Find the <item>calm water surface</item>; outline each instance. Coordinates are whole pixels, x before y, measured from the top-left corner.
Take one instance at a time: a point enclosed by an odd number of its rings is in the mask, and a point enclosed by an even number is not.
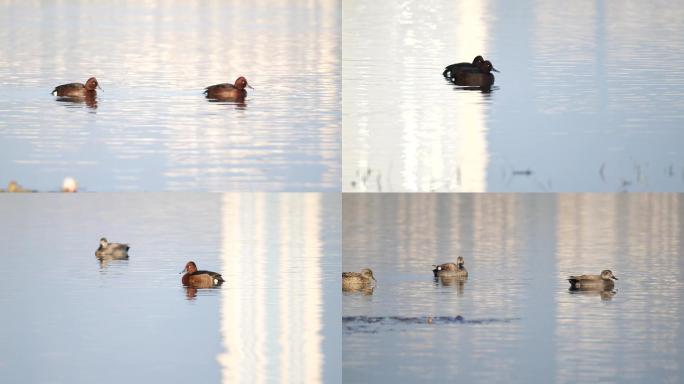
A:
[[[424,382],[449,378],[465,382],[560,382],[681,383],[684,378],[684,245],[684,196],[675,194],[633,194],[621,195],[582,194],[382,195],[344,195],[343,200],[343,271],[371,267],[379,284],[372,294],[343,294],[343,382]],[[569,293],[568,274],[597,274],[608,267],[618,278],[614,292],[581,294]],[[432,278],[432,264],[454,261],[461,254],[470,275],[463,284],[445,284]],[[428,317],[459,317],[463,320],[426,322]],[[383,317],[379,324],[363,320],[361,316]]]
[[[676,63],[684,62],[684,3],[666,1],[577,1],[562,7],[552,1],[496,1],[412,1],[347,1],[343,3],[343,191],[680,191],[684,189],[684,153],[680,144],[684,141],[684,68]],[[491,93],[459,89],[442,78],[444,65],[471,60],[480,53],[500,70]]]
[[[317,194],[165,194],[113,194],[0,196],[0,242],[4,246],[1,255],[0,306],[4,309],[0,321],[0,375],[4,382],[96,383],[147,382],[340,382],[340,205],[338,196]],[[181,285],[179,272],[188,260],[195,260],[200,268],[220,272],[227,281],[218,289],[188,290]],[[130,243],[129,260],[100,264],[93,254],[102,235],[116,242]]]
[[[148,191],[174,190],[209,191],[244,190],[273,191],[340,190],[340,26],[338,1],[314,2],[216,2],[194,1],[145,2],[136,1],[2,2],[0,10],[0,182],[3,187],[12,179],[26,187],[43,191],[57,190],[65,176],[77,178],[83,191],[143,190]],[[49,94],[56,85],[84,81],[94,75],[102,87],[95,104],[61,102]],[[252,86],[244,103],[217,103],[207,101],[202,93],[206,86],[233,81],[242,74]]]

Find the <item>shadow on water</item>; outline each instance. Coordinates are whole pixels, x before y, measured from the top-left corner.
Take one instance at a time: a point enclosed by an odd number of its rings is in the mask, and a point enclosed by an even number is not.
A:
[[[500,323],[508,323],[519,320],[521,318],[498,318],[466,319],[459,315],[455,316],[416,316],[412,317],[398,316],[343,316],[342,320],[344,331],[352,333],[370,333],[374,334],[383,331],[411,331],[415,325],[482,325]]]

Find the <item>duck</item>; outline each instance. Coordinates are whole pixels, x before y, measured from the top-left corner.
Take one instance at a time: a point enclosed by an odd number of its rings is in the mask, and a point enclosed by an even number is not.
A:
[[[614,286],[613,280],[618,280],[618,278],[614,276],[612,270],[603,270],[600,275],[589,275],[569,276],[568,280],[571,285],[570,290],[612,290]]]
[[[219,273],[211,271],[202,270],[198,270],[196,264],[192,261],[188,261],[185,266],[185,267],[180,273],[185,273],[182,277],[182,284],[185,286],[189,286],[197,288],[210,288],[215,286],[219,286],[225,281]]]
[[[342,287],[343,291],[347,291],[364,290],[371,289],[378,283],[374,277],[372,270],[368,268],[364,268],[359,272],[342,272]]]
[[[236,79],[234,84],[226,83],[212,85],[205,88],[204,93],[208,99],[211,99],[225,101],[243,101],[247,94],[245,87],[253,89],[248,83],[245,77],[240,76]]]
[[[54,90],[50,93],[53,95],[63,97],[68,97],[83,98],[96,95],[96,88],[102,89],[99,85],[97,80],[95,77],[91,77],[86,81],[85,85],[81,83],[72,83],[60,85],[54,88]]]
[[[107,258],[124,259],[128,258],[128,251],[130,248],[128,244],[114,243],[109,243],[105,237],[100,238],[100,244],[98,248],[95,253],[96,257],[101,258]]]
[[[451,81],[455,84],[461,86],[479,87],[486,88],[491,87],[496,79],[491,72],[500,72],[495,69],[489,60],[486,60],[478,65],[477,69],[463,69],[453,74]]]
[[[459,72],[463,70],[479,70],[479,66],[484,60],[483,56],[478,55],[473,59],[472,63],[464,62],[460,63],[452,64],[446,67],[443,73],[443,76],[450,79],[454,77],[455,73]]]
[[[433,273],[435,277],[454,277],[465,278],[469,275],[464,265],[464,257],[459,256],[456,263],[446,263],[438,265],[433,265]]]

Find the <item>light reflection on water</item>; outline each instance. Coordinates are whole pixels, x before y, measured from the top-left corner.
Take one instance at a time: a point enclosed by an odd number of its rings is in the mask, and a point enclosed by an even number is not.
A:
[[[684,6],[663,1],[639,2],[576,2],[564,8],[547,1],[510,2],[492,0],[470,1],[347,2],[343,4],[343,191],[611,191],[681,191],[684,184],[684,157],[677,143],[682,142],[684,71],[673,63],[684,61],[684,31],[681,22]],[[464,91],[446,82],[441,75],[445,64],[472,60],[477,53],[492,60],[497,70],[495,86],[491,93]],[[383,36],[375,40],[366,36]]]
[[[370,266],[379,283],[372,294],[343,294],[343,316],[407,317],[413,319],[462,316],[463,322],[409,324],[389,321],[371,326],[349,320],[343,326],[343,375],[345,382],[393,381],[410,382],[456,377],[466,382],[557,382],[590,381],[680,382],[682,354],[684,250],[681,243],[684,196],[675,194],[637,194],[615,195],[585,194],[490,194],[470,195],[381,194],[343,196],[343,271],[355,271]],[[568,274],[597,274],[608,267],[619,277],[614,294],[574,294],[569,291]],[[459,254],[463,256],[470,275],[463,285],[442,283],[432,277],[432,264],[454,261]]]
[[[339,2],[331,1],[302,4],[178,1],[164,3],[131,1],[121,4],[97,3],[6,3],[0,6],[0,80],[4,84],[0,93],[0,161],[3,185],[13,179],[30,189],[56,190],[65,176],[75,176],[84,191],[132,190],[340,190]],[[84,81],[90,76],[97,77],[102,88],[94,105],[58,101],[48,93],[58,84]],[[253,87],[244,103],[209,103],[201,92],[208,85],[233,81],[240,75],[244,75]]]
[[[3,214],[0,237],[3,248],[0,306],[11,309],[12,315],[0,318],[0,375],[8,382],[68,382],[76,371],[81,380],[90,382],[155,381],[172,382],[185,381],[232,382],[244,372],[257,375],[262,382],[324,381],[340,382],[339,196],[316,194],[265,194],[131,193],[66,195],[40,194],[0,196],[0,210]],[[220,288],[192,290],[181,285],[179,272],[188,260],[194,260],[199,268],[220,272],[227,281]],[[94,253],[103,234],[111,241],[130,243],[129,260],[97,261]]]

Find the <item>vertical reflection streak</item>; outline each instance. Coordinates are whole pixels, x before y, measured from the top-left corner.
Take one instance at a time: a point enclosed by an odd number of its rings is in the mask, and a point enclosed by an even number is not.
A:
[[[471,192],[481,192],[486,191],[486,174],[488,159],[486,138],[485,107],[482,103],[473,103],[472,98],[460,97],[455,99],[456,107],[461,112],[457,116],[457,126],[462,128],[458,130],[456,142],[457,146],[456,152],[461,154],[457,161],[461,168],[462,176],[460,190]],[[457,28],[455,38],[457,42],[456,46],[457,57],[471,59],[477,54],[487,52],[487,43],[488,28],[485,22],[486,2],[474,0],[460,3],[455,16],[457,21]],[[448,175],[442,175],[448,180]]]
[[[223,291],[221,309],[221,332],[224,351],[216,357],[222,368],[223,382],[321,382],[323,363],[322,348],[322,259],[321,195],[313,194],[225,194],[222,198],[222,258],[228,282]]]

